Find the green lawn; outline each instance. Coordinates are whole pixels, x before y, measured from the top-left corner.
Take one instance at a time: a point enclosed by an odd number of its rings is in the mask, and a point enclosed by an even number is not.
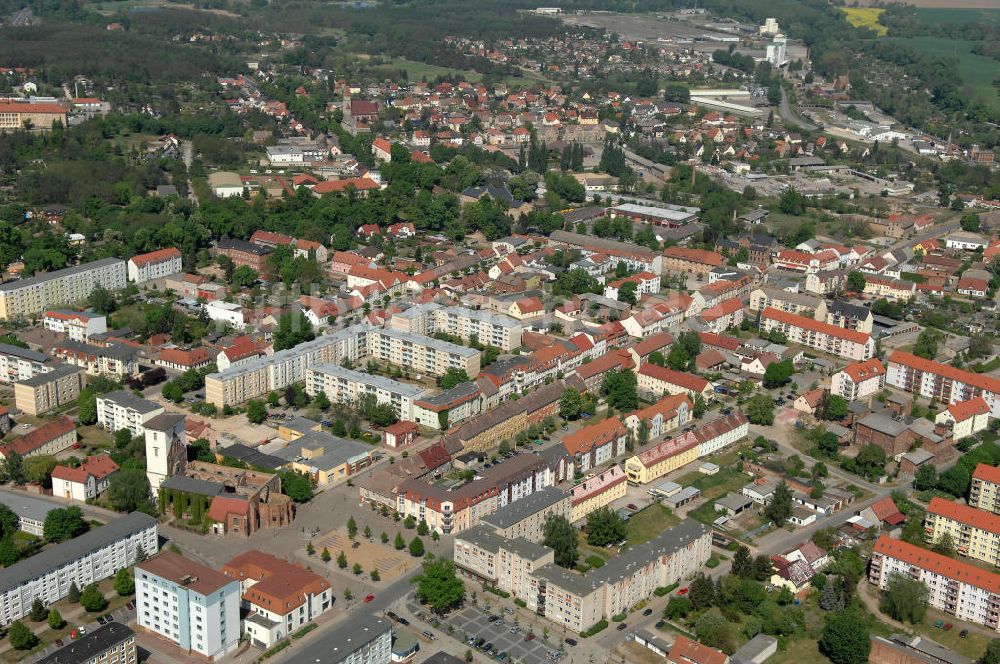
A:
[[[935,23],[955,23],[1000,24],[1000,9],[952,8],[937,7],[933,8],[918,7],[914,11],[916,17],[925,21]]]
[[[730,492],[738,492],[741,488],[752,480],[750,476],[732,466],[720,468],[719,472],[713,475],[706,475],[698,471],[689,473],[676,480],[683,486],[693,486],[701,491],[703,497],[710,501],[714,501]]]
[[[666,530],[680,523],[680,519],[668,508],[659,503],[655,503],[633,515],[628,524],[628,534],[627,538],[628,544],[633,545],[646,542],[656,537]]]
[[[430,80],[440,76],[459,76],[470,82],[478,81],[482,78],[480,74],[471,70],[454,69],[413,61],[405,58],[398,57],[394,58],[379,58],[380,64],[375,66],[380,66],[406,70],[409,80]]]
[[[1000,109],[1000,95],[993,84],[1000,69],[1000,63],[990,58],[972,53],[972,48],[977,44],[973,41],[921,36],[895,40],[912,47],[919,52],[927,55],[958,59],[958,71],[964,83],[963,89],[982,102],[996,110]]]

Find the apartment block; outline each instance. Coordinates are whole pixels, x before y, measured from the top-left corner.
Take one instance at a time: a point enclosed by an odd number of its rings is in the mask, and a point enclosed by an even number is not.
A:
[[[116,432],[123,429],[129,430],[134,437],[143,436],[145,431],[144,424],[164,411],[164,408],[157,403],[137,397],[129,391],[120,390],[97,396],[98,425],[112,432]]]
[[[670,369],[650,363],[646,363],[637,370],[637,389],[639,394],[651,400],[657,400],[666,395],[686,394],[693,399],[697,394],[706,399],[714,399],[714,388],[711,382],[696,375]]]
[[[126,625],[112,621],[88,634],[79,637],[40,660],[36,660],[36,664],[134,664],[138,661],[134,631]]]
[[[990,405],[991,417],[1000,418],[1000,379],[988,374],[979,374],[967,371],[945,364],[925,359],[907,352],[896,350],[889,354],[886,383],[899,389],[947,404],[968,401],[979,395]]]
[[[27,615],[35,598],[40,598],[45,605],[50,605],[67,596],[72,583],[81,589],[90,584],[114,576],[118,570],[133,565],[139,546],[148,555],[154,555],[159,550],[156,520],[144,513],[134,512],[75,538],[40,552],[0,571],[0,622],[6,625]]]
[[[974,508],[991,512],[995,514],[1000,514],[1000,468],[981,463],[977,465],[972,475],[968,505]]]
[[[367,334],[367,351],[369,356],[376,361],[387,362],[401,368],[405,368],[425,375],[442,376],[450,369],[464,370],[470,379],[479,375],[481,353],[474,349],[429,337],[388,329],[372,329]]]
[[[559,516],[569,519],[571,512],[571,495],[562,489],[552,486],[548,486],[508,505],[504,508],[482,518],[482,523],[494,529],[497,534],[505,539],[521,538],[536,543],[540,542],[544,537],[543,529],[545,521],[550,516]]]
[[[55,359],[45,354],[8,344],[0,344],[0,383],[11,383],[28,379],[45,372],[51,371],[58,363]]]
[[[257,550],[251,550],[237,556],[222,566],[221,571],[225,576],[239,581],[243,610],[247,612],[243,621],[243,632],[248,635],[254,645],[266,649],[314,620],[332,607],[334,600],[331,584],[323,577],[303,567]]]
[[[572,488],[570,521],[574,523],[583,519],[589,514],[618,500],[625,497],[627,492],[627,476],[620,465],[614,464],[596,475],[585,479]]]
[[[627,435],[627,430],[624,424],[614,416],[597,424],[585,426],[563,438],[563,445],[567,452],[573,459],[577,472],[584,473],[611,460],[624,452]]]
[[[100,345],[85,343],[69,340],[65,340],[56,344],[52,350],[53,354],[67,363],[84,368],[91,375],[109,374],[121,378],[138,375],[140,370],[139,354],[139,348],[131,344],[115,341]]]
[[[437,333],[445,333],[459,337],[466,342],[474,339],[480,344],[494,346],[506,351],[521,347],[523,324],[514,318],[488,310],[475,310],[459,306],[446,306],[432,302],[414,306],[391,317],[388,323],[390,329],[411,334],[430,335]]]
[[[44,328],[53,332],[66,335],[69,339],[85,343],[89,341],[90,336],[107,332],[106,316],[90,312],[83,312],[67,310],[50,310],[45,313],[42,320]]]
[[[414,421],[414,401],[425,392],[423,388],[384,377],[344,368],[338,364],[322,364],[307,369],[305,381],[305,392],[312,398],[322,391],[331,402],[353,405],[359,403],[363,397],[370,395],[380,404],[387,404],[391,406],[399,419],[407,421]]]
[[[164,552],[135,566],[136,618],[140,629],[158,635],[173,643],[186,653],[193,653],[212,660],[232,652],[238,647],[240,635],[240,582],[206,566],[169,551]]]
[[[393,631],[390,621],[362,613],[351,615],[331,628],[324,631],[324,635],[302,649],[295,659],[302,662],[314,662],[318,664],[388,664],[406,659],[395,659],[393,651]]]
[[[128,272],[128,280],[133,283],[142,284],[182,272],[182,254],[177,248],[172,247],[134,256],[129,259],[127,268]]]
[[[479,524],[483,518],[510,504],[523,499],[553,484],[553,478],[543,457],[532,454],[521,454],[483,471],[477,478],[453,489],[424,479],[408,479],[399,484],[396,499],[396,511],[404,518],[412,515],[417,521],[424,520],[431,529],[445,534],[461,532]]]
[[[478,384],[472,380],[459,384],[448,390],[432,395],[426,393],[414,401],[414,421],[425,427],[438,430],[447,429],[481,413],[483,409],[485,398]]]
[[[640,428],[644,425],[649,440],[654,440],[665,434],[682,427],[687,424],[693,404],[690,398],[685,394],[678,394],[664,397],[649,407],[632,412],[623,418],[624,423],[634,437],[638,437]]]
[[[10,319],[42,313],[48,309],[85,300],[98,284],[109,290],[121,290],[127,285],[126,261],[116,258],[106,258],[100,260],[34,276],[29,278],[0,284],[0,319]]]
[[[785,335],[791,343],[795,343],[851,360],[864,361],[873,357],[875,350],[875,343],[870,334],[843,328],[821,321],[771,308],[765,308],[760,315],[760,330],[766,333],[775,330]]]
[[[758,314],[767,308],[772,308],[803,316],[813,317],[822,300],[816,296],[769,287],[762,287],[752,291],[750,295],[749,311],[754,314]]]
[[[964,556],[996,565],[1000,564],[1000,515],[935,496],[929,503],[924,520],[924,536],[930,542],[938,542],[943,536],[948,535],[954,544],[956,552]]]
[[[963,620],[967,620],[995,631],[1000,630],[1000,576],[968,563],[952,559],[883,534],[877,541],[873,549],[868,576],[869,582],[881,589],[885,589],[892,575],[899,574],[924,583],[929,592],[928,605]]]
[[[721,450],[749,436],[749,421],[742,412],[736,412],[700,426],[671,439],[650,445],[626,460],[624,469],[631,484],[647,484],[697,459]]]
[[[67,404],[74,404],[86,383],[86,371],[71,365],[60,364],[55,366],[52,370],[15,383],[14,388],[15,406],[24,413],[34,416],[40,415]]]
[[[878,358],[873,358],[863,362],[852,363],[831,377],[831,394],[840,396],[849,401],[866,399],[873,396],[882,390],[885,386],[886,374],[886,368]]]
[[[529,577],[529,590],[522,598],[529,608],[549,620],[572,631],[584,631],[602,619],[608,620],[652,596],[656,588],[678,583],[695,575],[711,555],[711,531],[704,525],[691,519],[685,520],[648,542],[634,546],[607,561],[604,567],[581,575],[549,563],[533,570]]]
[[[206,401],[221,408],[246,402],[251,399],[264,397],[270,392],[305,380],[308,368],[323,364],[339,364],[344,360],[353,361],[366,354],[369,325],[361,324],[339,330],[287,349],[276,352],[272,355],[241,362],[221,372],[206,376]]]
[[[457,570],[465,576],[480,582],[485,586],[492,586],[521,598],[529,594],[533,585],[531,575],[534,570],[554,564],[554,550],[541,544],[518,538],[511,539],[500,536],[490,526],[483,524],[467,530],[456,536],[453,547],[453,557]]]

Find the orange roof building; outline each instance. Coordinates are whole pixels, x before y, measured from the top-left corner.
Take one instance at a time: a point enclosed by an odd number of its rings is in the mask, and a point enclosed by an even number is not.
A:
[[[924,524],[925,535],[929,541],[937,542],[946,536],[950,537],[958,554],[993,564],[1000,564],[1000,515],[956,502],[936,497],[930,501],[927,509]]]
[[[665,394],[678,394],[701,395],[706,398],[710,397],[713,390],[712,384],[699,376],[648,363],[640,368],[637,373],[637,386],[639,393],[647,396],[651,399],[657,399]]]
[[[682,635],[678,635],[667,656],[667,661],[671,664],[728,664],[729,658],[725,653],[700,643]]]
[[[996,418],[1000,417],[1000,379],[988,374],[978,374],[920,357],[904,351],[896,350],[889,355],[886,380],[887,384],[911,393],[950,404],[969,400],[980,395],[990,407],[992,417]]]
[[[791,343],[795,343],[851,360],[862,361],[867,360],[874,356],[875,342],[869,334],[839,327],[825,322],[773,308],[768,306],[760,314],[760,328],[762,332],[768,333],[775,330],[785,335]]]
[[[586,426],[571,434],[564,437],[562,442],[567,452],[577,460],[577,471],[582,473],[612,458],[624,453],[627,430],[624,424],[616,418],[611,417],[597,424]]]

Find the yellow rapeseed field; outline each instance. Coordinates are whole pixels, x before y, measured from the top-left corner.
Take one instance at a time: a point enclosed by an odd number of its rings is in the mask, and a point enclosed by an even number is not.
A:
[[[880,36],[884,36],[888,32],[887,28],[879,23],[879,19],[884,10],[880,8],[866,7],[844,7],[840,9],[845,13],[847,21],[854,27],[870,29]]]

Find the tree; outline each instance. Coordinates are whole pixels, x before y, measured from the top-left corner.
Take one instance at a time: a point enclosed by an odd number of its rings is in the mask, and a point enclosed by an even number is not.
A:
[[[779,362],[773,362],[766,367],[763,381],[766,388],[773,388],[782,386],[790,382],[791,377],[794,373],[794,367],[791,359],[787,359]]]
[[[764,512],[765,516],[773,522],[778,527],[782,526],[792,514],[792,493],[787,484],[782,480],[775,490],[770,503],[765,507]]]
[[[753,579],[761,582],[769,580],[773,571],[773,567],[771,562],[767,555],[760,554],[753,559],[752,570]]]
[[[86,611],[92,613],[101,611],[106,607],[108,602],[98,588],[96,584],[92,583],[87,586],[83,591],[80,598],[80,603]]]
[[[76,582],[71,582],[68,592],[67,599],[72,603],[79,603],[81,594],[79,590],[75,583]]]
[[[835,421],[842,420],[847,416],[849,403],[846,399],[838,395],[832,394],[828,394],[823,398],[822,409],[822,419]]]
[[[51,629],[55,630],[59,629],[65,625],[65,621],[63,620],[59,611],[53,608],[48,612],[47,621]]]
[[[749,578],[752,574],[752,561],[749,550],[746,546],[740,545],[735,552],[731,569],[733,574],[742,578]]]
[[[968,490],[971,483],[971,475],[968,469],[959,462],[944,472],[940,474],[937,484],[937,488],[956,497],[961,497],[965,495]]]
[[[943,337],[943,333],[930,327],[926,327],[920,333],[914,345],[913,354],[923,358],[933,360],[937,354],[939,344]]]
[[[447,559],[430,556],[422,562],[422,573],[414,579],[417,587],[416,594],[419,600],[428,604],[435,613],[442,613],[458,605],[464,600],[466,591],[463,581],[458,578],[453,562]]]
[[[863,293],[866,286],[866,280],[864,275],[860,271],[854,270],[848,273],[847,284],[849,289],[857,293]]]
[[[1000,639],[996,638],[990,641],[985,650],[984,654],[981,659],[981,664],[1000,664]]]
[[[648,357],[648,362],[657,366],[664,367],[666,363],[666,359],[660,351],[653,351]]]
[[[627,527],[625,521],[615,512],[606,506],[588,514],[586,528],[588,545],[602,547],[624,541],[627,535]]]
[[[925,463],[917,467],[914,479],[914,488],[919,491],[925,491],[934,488],[937,484],[938,480],[936,468],[931,463]]]
[[[844,598],[837,584],[831,583],[827,583],[823,588],[820,594],[819,604],[822,610],[829,611],[840,611],[844,609],[845,603]]]
[[[629,370],[621,369],[616,369],[606,373],[602,383],[602,393],[607,395],[608,406],[623,411],[635,410],[638,406],[637,383],[637,377],[635,373]]]
[[[939,554],[947,556],[953,556],[956,550],[954,542],[950,534],[944,533],[935,541],[932,550]]]
[[[146,473],[140,468],[123,468],[113,474],[109,483],[108,495],[113,508],[119,511],[128,512],[151,508],[149,500],[151,490]]]
[[[347,522],[347,529],[349,538],[353,540],[357,536],[358,527],[352,515]]]
[[[313,404],[322,411],[326,411],[330,408],[331,404],[328,398],[323,391],[319,391],[313,399]]]
[[[868,661],[871,645],[868,625],[857,609],[852,608],[847,610],[836,612],[828,615],[819,643],[821,651],[835,664],[863,664]]]
[[[337,557],[337,564],[340,569],[346,569],[348,565],[348,561],[346,555],[344,551],[340,551]]]
[[[3,462],[3,475],[9,480],[17,485],[23,485],[26,480],[26,475],[24,469],[24,459],[17,451],[10,451],[6,456]]]
[[[774,420],[774,405],[772,400],[767,395],[759,394],[753,397],[747,402],[746,409],[746,415],[750,422],[759,425],[772,425]]]
[[[425,536],[429,534],[429,529],[428,525],[425,520],[421,519],[421,521],[417,525],[417,534],[421,536]]]
[[[543,527],[543,544],[554,550],[554,560],[557,565],[570,569],[574,567],[579,556],[576,532],[568,520],[563,516],[550,514],[546,518]]]
[[[38,637],[20,621],[15,621],[9,625],[8,635],[10,643],[12,647],[18,650],[27,650],[33,648],[39,641]]]
[[[440,379],[440,385],[442,389],[447,390],[452,388],[458,385],[469,381],[469,377],[465,371],[466,370],[450,367]]]
[[[49,486],[52,472],[56,465],[56,458],[50,455],[39,455],[27,458],[23,460],[23,472],[25,480],[30,483],[35,484]]]
[[[632,305],[636,304],[638,300],[637,293],[637,284],[632,281],[628,281],[621,286],[618,290],[618,301]]]
[[[363,535],[366,539],[370,539],[372,535],[372,530],[370,526],[366,524],[365,528],[363,530]]]
[[[96,391],[91,388],[84,388],[80,393],[77,399],[78,415],[78,421],[84,425],[91,425],[97,423],[97,410],[96,399],[97,395]]]
[[[246,413],[248,421],[254,424],[260,424],[267,420],[268,414],[264,400],[252,399],[247,403],[246,409]]]
[[[691,371],[695,369],[695,361],[701,350],[701,340],[697,333],[693,332],[684,332],[679,335],[675,343],[672,345],[667,357],[667,366],[672,369],[679,371]]]
[[[922,581],[911,579],[901,574],[893,573],[890,577],[883,595],[882,609],[899,622],[905,621],[916,624],[922,621],[927,609],[927,601],[929,597],[929,591],[927,587]]]
[[[357,576],[361,575],[363,571],[363,568],[361,564],[356,562],[353,566],[352,569],[353,574]]]
[[[699,611],[711,607],[715,600],[715,587],[713,581],[701,573],[691,582],[689,595],[693,607],[695,611]]]
[[[311,324],[301,313],[295,312],[282,315],[279,319],[277,328],[273,335],[274,347],[275,351],[291,348],[303,342],[312,340],[316,337]]]
[[[58,508],[50,511],[46,517],[43,528],[43,535],[46,541],[53,543],[63,542],[81,535],[89,530],[89,523],[84,519],[80,507]]]
[[[373,582],[377,582],[380,581],[380,574],[377,568],[370,571],[370,577]]]
[[[132,595],[135,591],[135,585],[133,576],[128,568],[122,568],[116,573],[114,585],[115,589],[119,596],[125,596]]]
[[[559,404],[559,413],[562,418],[566,420],[574,420],[579,418],[582,405],[582,398],[579,391],[575,388],[571,387],[567,387],[564,391]]]
[[[258,273],[253,269],[246,265],[241,265],[235,269],[229,279],[234,291],[243,290],[249,288],[255,284],[259,277]]]
[[[311,541],[307,543],[306,547],[306,551],[308,556],[313,556],[315,553],[315,548],[312,542]]]
[[[397,533],[394,540],[394,547],[396,550],[400,550],[404,549],[406,545],[401,533]]]
[[[40,598],[35,597],[32,603],[29,614],[30,619],[35,622],[40,622],[46,620],[47,616],[47,611]]]
[[[969,213],[971,214],[964,214],[960,219],[960,225],[963,231],[978,233],[981,229],[981,223],[979,215]]]
[[[420,537],[416,536],[411,541],[409,545],[409,552],[412,557],[423,557],[425,553],[425,547]]]
[[[321,560],[326,563],[330,561],[332,557],[327,547],[325,547],[321,553]],[[344,566],[346,566],[346,555],[344,561]],[[343,555],[343,552],[340,553]],[[338,561],[339,563],[339,556]]]

